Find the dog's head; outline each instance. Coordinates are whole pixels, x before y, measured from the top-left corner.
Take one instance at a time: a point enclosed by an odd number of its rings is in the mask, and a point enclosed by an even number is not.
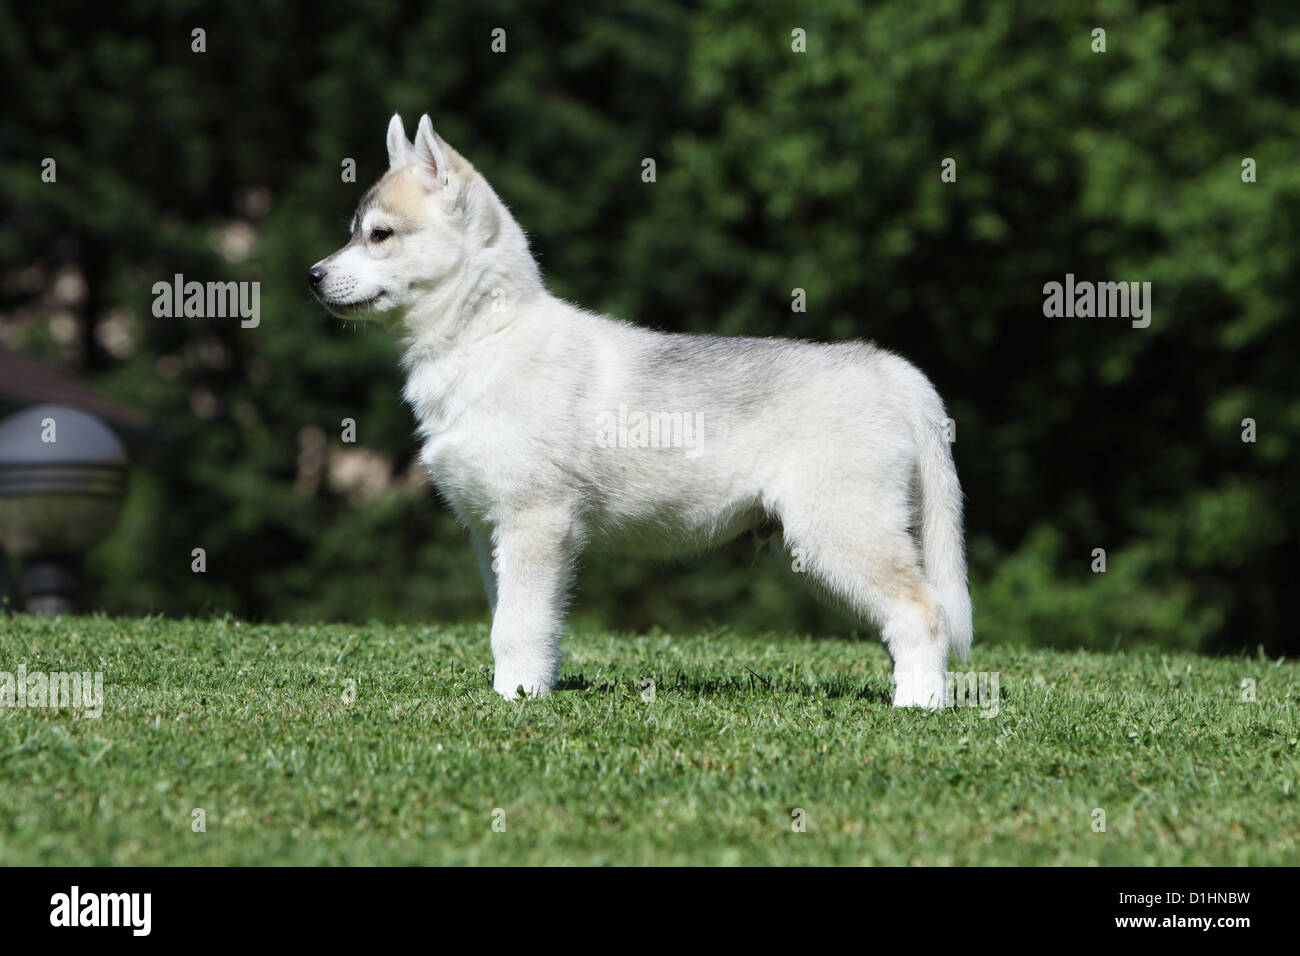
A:
[[[456,273],[466,260],[496,230],[494,196],[474,168],[435,133],[427,115],[421,117],[414,143],[408,142],[400,116],[393,115],[386,134],[390,169],[362,198],[352,220],[348,244],[311,267],[307,277],[313,293],[335,315],[350,318],[397,318]]]

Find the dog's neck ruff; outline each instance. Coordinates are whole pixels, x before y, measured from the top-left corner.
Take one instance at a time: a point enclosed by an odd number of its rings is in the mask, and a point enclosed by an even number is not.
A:
[[[498,229],[491,244],[471,251],[452,273],[432,287],[401,317],[395,330],[403,347],[402,364],[408,376],[404,393],[426,435],[439,433],[464,408],[455,398],[463,394],[467,377],[480,377],[500,364],[492,359],[491,350],[498,349],[516,326],[530,321],[538,313],[537,304],[548,297],[537,265],[528,250],[526,238],[503,205],[499,206],[502,228]],[[482,383],[469,383],[471,390]]]

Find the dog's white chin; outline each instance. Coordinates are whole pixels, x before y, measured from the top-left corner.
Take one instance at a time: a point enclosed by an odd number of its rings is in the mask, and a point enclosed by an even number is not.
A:
[[[343,302],[321,299],[322,303],[331,313],[340,318],[355,319],[369,318],[386,311],[392,306],[388,294],[382,291],[366,299]]]

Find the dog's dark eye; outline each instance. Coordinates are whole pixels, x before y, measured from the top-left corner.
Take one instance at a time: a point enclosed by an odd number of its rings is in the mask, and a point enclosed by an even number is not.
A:
[[[378,243],[384,241],[392,235],[392,229],[378,227],[373,229],[370,234],[370,241]]]

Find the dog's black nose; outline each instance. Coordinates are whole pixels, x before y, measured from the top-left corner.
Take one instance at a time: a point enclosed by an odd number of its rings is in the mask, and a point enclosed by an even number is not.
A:
[[[326,270],[318,265],[310,268],[307,275],[309,284],[314,288],[318,287],[326,275]]]

